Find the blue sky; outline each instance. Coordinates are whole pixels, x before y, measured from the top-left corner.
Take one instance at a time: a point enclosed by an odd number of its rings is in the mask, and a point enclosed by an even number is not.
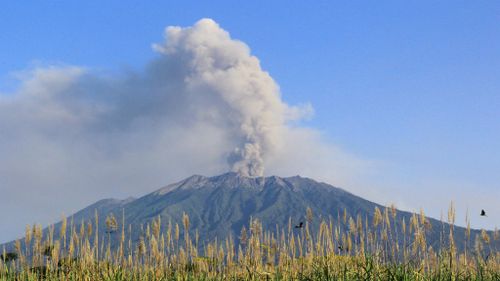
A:
[[[244,41],[281,88],[282,99],[291,104],[310,102],[314,108],[314,117],[303,123],[324,133],[325,138],[357,157],[380,163],[380,172],[361,180],[366,187],[373,180],[372,188],[364,194],[361,188],[352,190],[382,203],[397,202],[409,209],[424,207],[433,216],[446,209],[450,200],[456,200],[459,206],[458,211],[476,213],[481,208],[494,208],[496,198],[500,198],[500,27],[500,1],[319,1],[314,4],[304,1],[249,1],[245,3],[225,2],[151,1],[146,4],[135,1],[38,1],[34,2],[10,1],[0,4],[0,92],[14,92],[18,84],[15,73],[40,65],[58,64],[84,66],[95,71],[109,73],[138,70],[157,55],[151,50],[151,43],[161,42],[164,28],[169,25],[190,26],[203,17],[212,18],[234,38]],[[498,224],[500,217],[493,214],[489,221],[475,221],[475,226],[492,228]]]

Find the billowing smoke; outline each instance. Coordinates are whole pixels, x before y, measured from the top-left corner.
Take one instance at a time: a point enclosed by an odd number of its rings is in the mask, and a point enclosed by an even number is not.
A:
[[[294,122],[313,112],[310,106],[289,106],[281,98],[279,88],[268,73],[262,70],[258,59],[251,55],[249,47],[242,42],[233,39],[211,19],[204,19],[189,28],[167,27],[165,43],[153,45],[158,54],[143,70],[113,74],[105,74],[79,67],[62,65],[33,68],[20,74],[21,84],[14,92],[0,94],[0,213],[16,213],[13,217],[2,218],[1,233],[19,234],[26,223],[54,221],[64,211],[68,213],[104,197],[119,197],[138,195],[193,174],[216,175],[229,169],[249,176],[272,174],[287,175],[300,174],[322,179],[334,179],[337,184],[344,184],[351,170],[356,170],[360,162],[324,141],[317,131],[299,126]]]
[[[230,154],[228,160],[232,170],[248,176],[262,176],[264,172],[264,160],[267,154],[274,149],[280,138],[280,130],[285,125],[288,106],[281,101],[278,87],[268,73],[262,70],[258,59],[250,54],[249,48],[242,42],[231,39],[228,33],[220,28],[215,22],[209,19],[204,19],[189,28],[170,27],[166,29],[166,45],[155,45],[156,49],[165,54],[167,58],[178,62],[187,68],[183,81],[188,94],[195,96],[200,95],[204,99],[216,100],[221,102],[217,112],[211,114],[222,115],[214,117],[216,122],[223,122],[236,142],[236,146]]]

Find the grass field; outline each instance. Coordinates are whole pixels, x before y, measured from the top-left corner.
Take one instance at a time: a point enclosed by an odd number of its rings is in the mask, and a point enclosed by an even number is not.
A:
[[[95,220],[78,224],[64,220],[58,239],[54,239],[54,229],[44,236],[40,225],[27,226],[24,240],[17,241],[15,251],[7,252],[4,248],[0,262],[0,280],[212,280],[427,280],[500,280],[500,255],[495,246],[500,238],[499,231],[490,232],[483,231],[475,237],[470,237],[470,227],[467,228],[467,237],[465,241],[456,241],[453,235],[455,212],[451,205],[448,215],[448,223],[444,223],[440,246],[434,248],[427,243],[426,234],[431,227],[423,213],[413,215],[410,221],[396,222],[396,209],[389,207],[382,210],[376,208],[372,222],[360,217],[339,216],[336,220],[322,221],[318,229],[310,228],[314,215],[308,208],[303,226],[299,228],[291,224],[267,231],[258,220],[251,220],[238,236],[201,245],[203,240],[197,234],[189,236],[189,218],[186,214],[181,222],[162,222],[159,217],[144,227],[144,233],[139,242],[133,244],[130,238],[131,229],[113,215],[106,217],[107,234],[98,234],[98,213]],[[118,237],[119,241],[112,241],[111,236]],[[111,235],[112,231],[119,235]]]

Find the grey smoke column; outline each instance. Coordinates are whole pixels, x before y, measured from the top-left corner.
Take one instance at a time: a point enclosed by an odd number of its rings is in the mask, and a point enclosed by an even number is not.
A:
[[[171,59],[178,60],[188,68],[185,80],[188,92],[206,96],[205,98],[222,103],[217,109],[223,112],[215,112],[211,117],[229,127],[232,136],[237,139],[237,145],[227,158],[232,170],[247,176],[262,176],[264,172],[264,163],[267,153],[279,144],[280,131],[285,125],[288,106],[281,101],[279,88],[267,72],[262,70],[258,59],[250,54],[248,46],[242,42],[231,39],[230,35],[211,19],[202,19],[193,26],[188,28],[170,27],[166,28],[166,44],[154,47]]]

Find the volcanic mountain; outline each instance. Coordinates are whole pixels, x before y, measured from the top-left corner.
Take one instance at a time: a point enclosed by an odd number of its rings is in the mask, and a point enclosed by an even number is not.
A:
[[[238,237],[243,226],[247,227],[251,219],[261,220],[264,230],[275,231],[276,227],[287,228],[290,221],[293,225],[309,221],[311,229],[317,228],[322,220],[340,222],[342,232],[348,229],[348,220],[344,220],[344,216],[356,218],[359,216],[372,225],[376,207],[383,212],[385,207],[356,196],[342,189],[307,178],[297,176],[284,178],[275,176],[265,177],[247,177],[232,172],[212,177],[195,175],[176,183],[172,184],[139,198],[130,198],[125,200],[107,199],[99,201],[74,214],[68,219],[78,225],[82,222],[95,222],[95,214],[98,214],[100,237],[106,237],[110,232],[105,223],[106,218],[113,214],[117,222],[117,229],[121,229],[122,220],[125,222],[125,229],[130,229],[133,243],[137,242],[145,231],[145,225],[161,216],[162,230],[166,229],[168,223],[179,224],[182,232],[182,218],[184,213],[190,216],[190,232],[198,231],[201,242],[209,242],[216,238],[220,240],[231,234],[233,238]],[[439,247],[440,237],[448,235],[449,227],[446,223],[427,217],[427,241],[435,247]],[[413,214],[397,210],[393,224],[400,224],[404,220],[408,224]],[[464,241],[466,230],[460,227],[454,227],[454,234],[456,241]],[[61,222],[54,225],[54,238],[58,239]],[[479,230],[472,230],[471,239],[480,234]],[[306,214],[309,207],[313,215],[307,221]],[[118,238],[121,231],[110,233]],[[11,242],[5,245],[11,249],[15,243]],[[457,247],[461,248],[461,243],[457,243]]]

